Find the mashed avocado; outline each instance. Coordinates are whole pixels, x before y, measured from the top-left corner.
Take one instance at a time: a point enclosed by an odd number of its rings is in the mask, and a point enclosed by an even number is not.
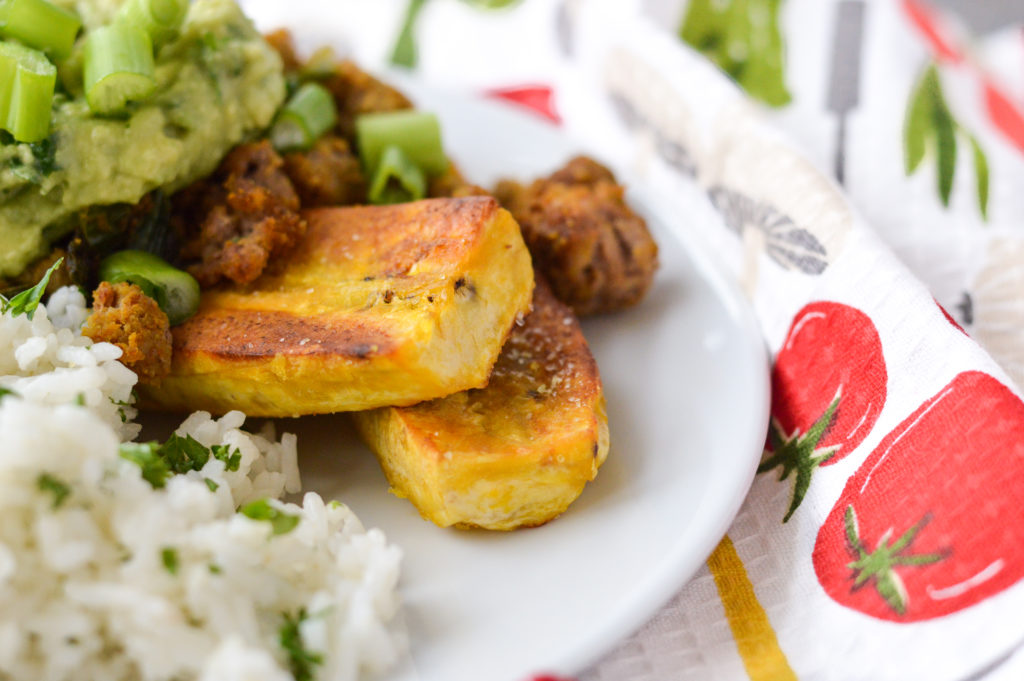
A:
[[[54,102],[54,116],[50,139],[31,145],[12,143],[8,137],[0,147],[0,277],[16,275],[67,230],[67,216],[88,205],[135,202],[158,186],[172,192],[212,172],[231,147],[266,128],[286,95],[281,62],[276,52],[264,41],[233,0],[195,0],[179,37],[160,48],[156,64],[157,94],[123,119],[94,117],[82,96],[57,95]],[[77,11],[88,28],[108,20],[118,5],[110,0],[81,0],[61,2]]]

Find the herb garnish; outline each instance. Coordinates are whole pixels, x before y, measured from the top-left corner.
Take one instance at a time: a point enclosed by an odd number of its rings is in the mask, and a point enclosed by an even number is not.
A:
[[[313,667],[323,663],[323,655],[311,652],[306,649],[301,635],[300,626],[309,617],[304,609],[300,609],[296,616],[284,613],[284,621],[279,630],[279,641],[281,646],[288,655],[291,672],[296,681],[310,681],[314,678]]]
[[[65,483],[56,477],[48,473],[43,473],[37,479],[38,488],[42,491],[51,493],[53,496],[53,501],[52,508],[57,509],[63,504],[71,492],[70,487]]]
[[[270,523],[274,535],[283,535],[293,530],[298,524],[300,520],[298,516],[283,511],[271,505],[267,499],[262,499],[252,502],[242,507],[239,512],[249,518],[255,520],[266,521]]]
[[[24,313],[29,319],[33,319],[34,313],[41,301],[53,272],[62,264],[64,258],[59,258],[46,272],[42,278],[35,286],[20,293],[8,300],[0,294],[0,313],[6,313],[10,312],[13,317]]]
[[[205,483],[211,492],[216,492],[219,487],[219,484],[213,480],[207,477],[203,479]]]
[[[142,477],[155,488],[163,488],[171,474],[170,470],[166,462],[159,454],[159,445],[153,441],[149,443],[124,443],[120,445],[119,450],[120,457],[134,463],[139,466],[142,472]]]
[[[211,449],[213,457],[225,463],[225,470],[234,472],[238,470],[241,462],[241,452],[237,448],[233,450],[227,445],[214,445]]]
[[[242,455],[238,449],[232,450],[228,445],[218,445],[208,448],[189,435],[183,437],[173,433],[163,445],[156,442],[142,443],[125,443],[120,446],[120,456],[139,465],[142,470],[142,476],[155,488],[162,488],[171,474],[181,474],[202,469],[212,456],[225,463],[226,471],[238,471]],[[206,485],[214,492],[219,485],[206,477]]]
[[[177,550],[171,547],[164,547],[161,552],[161,556],[162,562],[166,570],[172,575],[176,575],[179,567],[179,558]]]
[[[51,135],[37,142],[27,144],[32,154],[33,159],[30,167],[26,167],[20,157],[15,157],[9,161],[9,165],[18,176],[34,184],[41,184],[43,178],[60,169],[56,161],[57,144],[55,134]],[[0,145],[6,146],[20,144],[7,130],[0,130]]]

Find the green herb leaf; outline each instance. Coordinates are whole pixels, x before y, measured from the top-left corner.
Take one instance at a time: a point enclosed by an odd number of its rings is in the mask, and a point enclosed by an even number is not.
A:
[[[37,480],[37,484],[40,491],[52,493],[53,497],[53,501],[52,508],[57,509],[63,504],[71,492],[70,487],[65,483],[56,477],[48,473],[42,473]]]
[[[218,445],[208,448],[190,435],[180,436],[175,433],[171,435],[165,443],[128,443],[121,445],[120,457],[133,461],[143,469],[143,477],[157,488],[164,486],[168,477],[174,474],[182,474],[192,471],[200,471],[212,457],[224,462],[226,470],[238,471],[241,460],[241,453],[237,448],[233,450],[228,445]],[[218,487],[217,483],[206,478],[206,484],[213,492]]]
[[[918,168],[926,153],[930,137],[932,139],[937,159],[936,177],[938,193],[943,206],[948,207],[954,183],[957,158],[957,132],[962,133],[971,145],[979,209],[983,219],[987,221],[990,177],[987,159],[983,150],[975,137],[955,120],[944,97],[938,70],[932,63],[925,70],[909,99],[904,131],[904,153],[906,174],[910,175]]]
[[[302,639],[300,626],[308,617],[305,610],[301,609],[296,616],[285,613],[283,622],[279,630],[279,642],[283,650],[287,653],[291,672],[296,681],[312,681],[314,674],[313,670],[316,665],[322,664],[323,658],[321,654],[311,652],[306,649]]]
[[[56,152],[57,146],[54,133],[42,140],[29,145],[34,157],[33,168],[42,177],[47,176],[60,168],[56,162]]]
[[[211,492],[216,492],[219,488],[219,484],[213,480],[209,478],[204,478],[205,483]]]
[[[147,443],[124,443],[119,446],[119,456],[138,465],[142,471],[142,477],[155,488],[165,487],[166,481],[170,476],[171,472],[166,462],[159,454],[160,445],[155,442]]]
[[[988,212],[987,212],[989,193],[989,168],[986,156],[977,139],[972,135],[969,136],[972,147],[978,199],[979,209],[984,220],[988,221]]]
[[[690,0],[678,33],[682,40],[703,54],[728,74],[751,96],[771,106],[778,107],[789,103],[792,98],[785,85],[784,45],[779,22],[781,0]]]
[[[159,454],[164,458],[172,472],[180,474],[188,472],[201,470],[210,458],[210,450],[189,435],[182,437],[176,434],[172,434],[165,444],[161,446]]]
[[[222,574],[223,570],[219,565],[212,563],[208,565],[208,569],[211,574],[218,575]]]
[[[293,530],[298,524],[300,520],[298,516],[287,513],[271,505],[267,499],[261,499],[250,503],[242,507],[239,512],[250,519],[269,522],[274,535],[283,535]]]
[[[23,313],[31,320],[45,292],[52,274],[63,263],[63,258],[59,258],[47,271],[39,282],[33,287],[18,294],[9,300],[0,300],[0,312],[10,312],[13,317]]]
[[[955,175],[957,151],[956,132],[956,124],[939,93],[934,105],[933,114],[933,122],[935,127],[937,158],[937,179],[939,195],[944,206],[948,207]]]
[[[236,448],[232,450],[229,445],[214,445],[211,449],[213,457],[225,463],[225,470],[234,472],[238,470],[241,462],[241,452]]]
[[[179,556],[177,550],[170,547],[162,548],[161,555],[162,563],[166,570],[172,575],[176,575],[179,567]]]
[[[908,176],[915,171],[925,156],[927,136],[932,132],[932,103],[934,99],[934,90],[937,86],[937,74],[934,66],[930,66],[913,91],[908,105],[904,128],[904,153],[905,171]]]
[[[16,391],[0,386],[0,400],[4,397],[9,395],[19,397],[19,395]]]

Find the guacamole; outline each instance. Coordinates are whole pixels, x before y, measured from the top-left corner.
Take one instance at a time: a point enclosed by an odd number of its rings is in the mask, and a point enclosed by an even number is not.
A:
[[[233,0],[196,0],[191,7],[179,37],[161,47],[156,59],[157,94],[121,118],[103,118],[93,115],[80,92],[55,96],[50,138],[35,144],[16,144],[6,137],[0,147],[0,277],[16,275],[69,229],[67,218],[76,210],[95,204],[134,203],[156,187],[172,192],[212,172],[229,149],[267,128],[286,95],[280,58],[258,33]],[[76,10],[88,28],[109,19],[118,4],[109,0],[80,0],[59,3]],[[74,71],[74,57],[61,69]]]

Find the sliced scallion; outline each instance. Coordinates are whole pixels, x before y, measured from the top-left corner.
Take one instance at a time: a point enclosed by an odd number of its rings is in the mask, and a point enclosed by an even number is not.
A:
[[[295,93],[279,113],[270,133],[271,142],[278,151],[285,152],[309,149],[317,139],[334,126],[337,120],[337,108],[332,95],[326,88],[316,83],[305,83]]]
[[[313,52],[300,69],[300,75],[305,79],[311,79],[316,80],[330,77],[335,71],[339,60],[336,54],[332,48],[328,46],[324,46]]]
[[[123,110],[129,102],[143,100],[153,93],[156,87],[152,44],[148,32],[132,24],[117,22],[91,31],[86,41],[84,55],[84,88],[90,108],[96,113],[105,114],[117,113]]]
[[[448,169],[448,160],[442,148],[440,125],[435,114],[410,110],[362,115],[355,120],[359,153],[364,166],[370,174],[375,174],[385,149],[391,146],[399,147],[405,156],[428,176],[440,175]]]
[[[82,23],[75,14],[46,0],[1,0],[0,5],[0,31],[4,36],[16,39],[28,46],[47,52],[57,59],[65,59],[71,52],[72,46]]]
[[[45,138],[49,132],[53,94],[56,81],[56,68],[41,52],[12,42],[0,42],[0,126],[9,131],[18,142],[36,142]]]
[[[128,0],[121,7],[118,13],[118,20],[138,26],[147,32],[154,46],[158,48],[164,43],[174,38],[179,32],[188,10],[189,4],[188,0]]]
[[[154,299],[167,316],[171,326],[178,325],[196,313],[199,306],[200,288],[196,280],[186,272],[177,269],[159,257],[143,251],[127,250],[112,254],[101,262],[99,272],[100,279],[111,283],[128,282],[137,285],[149,296]]]
[[[371,182],[368,197],[372,204],[392,204],[422,199],[426,193],[426,178],[420,167],[411,161],[399,147],[393,145],[385,148]]]

